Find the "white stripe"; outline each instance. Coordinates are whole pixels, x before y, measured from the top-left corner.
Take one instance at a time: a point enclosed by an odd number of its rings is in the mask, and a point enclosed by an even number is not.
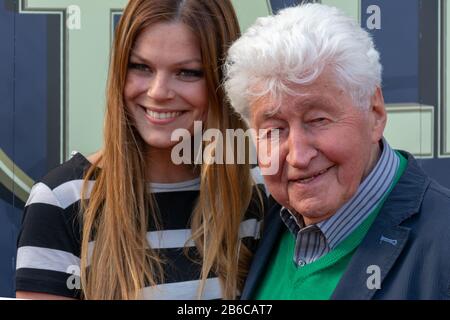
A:
[[[260,239],[260,230],[261,222],[256,219],[251,219],[243,221],[240,225],[239,236],[239,238],[252,237],[256,239]]]
[[[80,259],[71,253],[59,250],[30,246],[25,246],[18,248],[16,269],[27,268],[47,270],[55,271],[72,274],[74,269],[75,270],[79,269],[80,263]]]
[[[264,187],[264,190],[267,197],[271,196],[270,195],[270,192],[266,186],[264,180],[263,175],[262,177],[261,171],[259,167],[254,167],[251,171],[252,177],[255,183]]]
[[[37,247],[26,246],[18,248],[17,259],[17,264],[16,269],[27,268],[55,271],[71,274],[76,270],[79,270],[80,262],[79,258],[70,253],[59,250]],[[155,287],[147,287],[142,290],[142,299],[156,299],[181,300],[196,299],[200,280],[193,280],[174,283],[161,284]],[[202,299],[219,299],[222,297],[220,285],[218,278],[206,279],[205,290]]]
[[[192,234],[190,229],[182,229],[180,230],[167,230],[148,232],[147,235],[147,240],[151,248],[158,249],[180,248],[187,247],[191,247],[195,246],[194,241],[188,241]]]
[[[168,249],[173,248],[194,247],[195,243],[190,238],[192,234],[190,229],[180,229],[178,230],[166,230],[147,232],[146,238],[151,248],[156,249]],[[260,236],[260,231],[261,221],[254,219],[249,219],[244,221],[240,223],[239,238],[249,237],[253,237],[258,240]],[[91,256],[95,242],[94,240],[89,243],[89,256]]]
[[[156,249],[167,249],[174,248],[193,247],[196,245],[192,240],[188,241],[191,236],[191,229],[181,229],[179,230],[168,230],[147,232],[146,237],[149,244],[151,248]],[[90,258],[93,252],[95,244],[95,240],[88,243],[88,265],[90,265]]]
[[[65,209],[81,199],[81,192],[84,182],[83,178],[66,182],[51,190],[48,186],[43,183],[38,183],[33,186],[31,193],[26,205],[29,205],[35,203],[44,203],[60,207]],[[179,183],[167,184],[149,183],[148,186],[153,193],[168,192],[193,191],[200,191],[200,179],[197,179],[192,180]],[[265,184],[259,169],[260,168],[256,167],[251,170],[253,178],[257,184]],[[95,182],[94,180],[89,180],[86,192],[86,199],[89,199]]]
[[[200,189],[200,185],[192,185],[194,186],[185,187],[181,189],[177,189],[161,188],[151,188],[149,185],[148,189],[150,192],[155,194],[160,193],[176,192],[193,191],[199,191]]]
[[[171,192],[194,191],[199,191],[200,189],[200,178],[190,180],[181,182],[173,183],[148,183],[148,187],[150,191],[150,192],[154,193]]]
[[[26,206],[33,204],[40,203],[53,205],[65,209],[74,203],[81,199],[81,191],[84,180],[72,180],[62,184],[56,188],[52,191],[46,184],[42,183],[38,183],[33,186],[31,193],[27,202]],[[86,199],[89,199],[93,186],[95,181],[91,180],[92,181],[88,181],[88,187],[86,197]]]
[[[160,284],[155,287],[147,287],[142,290],[142,299],[171,300],[193,300],[197,299],[197,291],[200,284],[200,280],[194,280],[190,281],[186,281],[173,283]],[[220,283],[218,278],[211,278],[206,280],[205,287],[202,297],[202,299],[208,300],[213,299],[221,299],[222,297]]]
[[[59,207],[61,207],[60,203],[58,201],[53,193],[49,187],[43,183],[37,183],[32,187],[30,195],[25,206],[36,203],[40,203],[47,204]]]
[[[264,184],[264,180],[259,167],[255,167],[251,169],[251,173],[252,177],[256,184]]]
[[[74,203],[81,199],[81,192],[84,180],[80,179],[81,180],[72,180],[62,184],[55,188],[53,191],[55,195],[61,204],[61,208],[65,209]],[[89,199],[91,192],[95,182],[94,180],[90,180],[87,187],[86,194],[86,199]]]
[[[54,205],[65,209],[81,199],[81,192],[84,180],[82,179],[68,181],[51,190],[48,186],[43,183],[38,183],[33,186],[31,193],[26,205],[29,205],[35,203],[41,203]],[[149,187],[152,193],[168,192],[191,191],[198,191],[200,188],[198,179],[187,182],[191,184],[186,186],[186,181],[180,184],[149,184]],[[86,199],[89,199],[95,182],[93,179],[88,182],[88,187],[86,191]],[[151,185],[156,186],[151,189]],[[170,189],[170,185],[175,188]]]

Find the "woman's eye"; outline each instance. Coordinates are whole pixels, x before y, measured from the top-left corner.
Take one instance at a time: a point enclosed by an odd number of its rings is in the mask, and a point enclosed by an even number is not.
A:
[[[194,81],[199,79],[203,77],[204,74],[202,70],[192,69],[182,69],[177,73],[178,77],[184,80],[190,81]]]
[[[147,66],[143,64],[135,63],[130,63],[129,65],[129,69],[138,70],[136,71],[141,71],[145,72],[150,71],[150,68]]]

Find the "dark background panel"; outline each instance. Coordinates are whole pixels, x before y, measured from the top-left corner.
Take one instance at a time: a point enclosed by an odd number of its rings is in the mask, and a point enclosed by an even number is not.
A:
[[[2,1],[0,4],[0,95],[0,147],[6,154],[13,155],[13,135],[14,129],[13,125],[14,111],[14,81],[14,14],[11,12],[14,7],[14,3]],[[6,188],[0,185],[0,296],[12,296],[13,276],[13,269],[15,250],[13,243],[14,236],[13,231],[13,226],[17,225],[20,215],[15,216],[16,213],[13,206],[14,199],[12,193]]]
[[[114,28],[115,29],[120,20],[121,16],[120,14],[116,14],[115,13],[113,22]]]
[[[60,106],[60,78],[59,74],[60,30],[60,21],[58,15],[21,14],[16,17],[16,45],[15,66],[16,70],[15,83],[15,114],[14,119],[15,127],[14,143],[15,147],[14,162],[34,180],[40,179],[50,168],[59,164],[60,124],[59,114]]]
[[[361,0],[361,25],[373,36],[375,44],[381,55],[381,62],[383,66],[383,92],[386,103],[411,103],[430,105],[436,107],[435,118],[435,158],[418,160],[422,167],[431,177],[450,189],[450,158],[438,158],[438,99],[438,27],[438,11],[439,3],[435,0]],[[378,5],[381,10],[381,30],[367,30],[366,21],[370,15],[366,11],[369,5]]]
[[[373,37],[376,47],[380,52],[383,69],[383,92],[386,103],[420,102],[419,84],[419,0],[361,0],[361,24]],[[367,19],[372,15],[367,13],[367,8],[372,5],[377,5],[381,10],[381,30],[376,29],[372,30],[367,29]]]
[[[18,14],[18,0],[0,0],[0,106],[0,147],[15,164],[16,168],[19,168],[34,180],[40,179],[46,172],[59,163],[60,125],[60,19],[54,15]],[[19,231],[24,203],[19,199],[5,186],[0,186],[0,297],[14,297],[14,282],[16,247],[17,236]]]
[[[14,15],[8,10],[13,4],[3,1],[0,4],[0,62],[0,117],[1,121],[0,130],[0,147],[6,154],[13,154],[13,125],[14,97],[12,93],[14,92],[14,84],[13,80],[14,76]]]
[[[428,159],[418,160],[424,170],[428,173],[431,177],[442,185],[450,189],[450,158],[443,158],[439,159]]]
[[[276,14],[278,11],[284,8],[294,6],[299,4],[303,2],[301,1],[303,0],[270,0],[271,8],[272,8],[272,12]],[[302,1],[304,2],[313,2],[315,1]]]

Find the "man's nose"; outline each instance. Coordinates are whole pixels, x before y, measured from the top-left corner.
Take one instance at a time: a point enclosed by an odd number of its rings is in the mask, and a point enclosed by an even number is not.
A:
[[[312,138],[307,135],[304,130],[296,128],[297,129],[291,129],[289,134],[288,147],[289,148],[286,160],[292,167],[299,168],[303,169],[308,167],[312,159],[317,156],[318,152],[313,143]]]
[[[147,95],[154,100],[158,101],[171,99],[175,97],[175,93],[171,86],[171,82],[168,76],[161,74],[156,74],[149,82],[149,88],[147,92]]]

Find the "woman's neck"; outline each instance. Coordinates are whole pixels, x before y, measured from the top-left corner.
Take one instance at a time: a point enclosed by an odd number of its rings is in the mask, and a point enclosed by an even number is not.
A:
[[[200,174],[200,167],[195,167],[192,165],[183,164],[179,165],[174,164],[171,158],[171,152],[164,149],[152,149],[146,154],[147,172],[147,181],[155,183],[172,183],[190,180],[197,178]],[[87,157],[88,161],[93,164],[101,157],[102,151],[99,151]],[[100,169],[102,165],[101,161],[97,164]]]
[[[171,150],[163,149],[156,149],[152,148],[147,154],[146,158],[147,168],[147,180],[154,183],[172,183],[190,180],[197,178],[200,174],[199,167],[195,168],[193,165],[185,164],[175,165],[171,158]]]

